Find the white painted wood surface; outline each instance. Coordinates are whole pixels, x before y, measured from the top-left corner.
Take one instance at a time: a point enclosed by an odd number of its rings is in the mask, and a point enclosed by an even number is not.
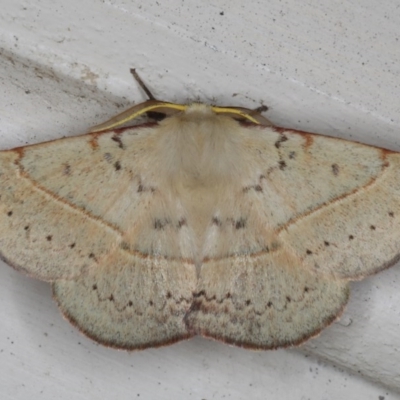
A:
[[[136,67],[157,97],[164,100],[184,102],[193,99],[225,105],[256,107],[262,102],[271,107],[266,116],[278,125],[343,137],[400,151],[400,7],[392,0],[353,2],[325,0],[319,1],[176,1],[158,1],[114,0],[110,1],[44,0],[20,1],[2,0],[0,20],[0,147],[7,148],[82,133],[90,126],[118,112],[131,103],[144,100],[144,96],[130,76],[129,67]],[[103,348],[82,336],[60,316],[51,297],[49,285],[25,277],[0,263],[0,390],[2,399],[93,399],[102,398],[125,399],[261,399],[265,398],[304,399],[400,399],[400,265],[353,285],[352,297],[342,319],[300,349],[265,352],[246,351],[198,338],[166,348],[129,353]]]

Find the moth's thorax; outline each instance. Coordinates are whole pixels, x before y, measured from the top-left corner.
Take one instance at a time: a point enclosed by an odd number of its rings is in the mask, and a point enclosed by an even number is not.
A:
[[[185,111],[178,115],[169,118],[160,124],[160,135],[158,143],[158,157],[164,161],[165,171],[173,180],[178,181],[187,186],[212,185],[230,181],[235,171],[239,170],[241,162],[240,151],[241,140],[238,129],[239,124],[232,118],[215,114],[209,106],[201,104],[193,104]]]

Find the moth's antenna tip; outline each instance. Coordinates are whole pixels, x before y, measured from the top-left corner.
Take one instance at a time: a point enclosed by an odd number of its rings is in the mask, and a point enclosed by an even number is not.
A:
[[[154,96],[153,96],[151,92],[144,83],[136,71],[136,69],[135,68],[131,68],[130,71],[134,78],[140,86],[144,91],[150,100],[156,100]]]

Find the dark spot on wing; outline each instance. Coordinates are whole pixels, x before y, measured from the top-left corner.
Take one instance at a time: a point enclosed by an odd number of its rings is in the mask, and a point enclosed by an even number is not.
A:
[[[167,219],[155,219],[154,222],[154,229],[159,230],[165,229],[164,228],[165,226],[171,222]]]
[[[71,175],[71,166],[68,164],[66,164],[64,165],[63,174],[68,176]]]
[[[122,140],[120,136],[115,135],[110,138],[117,143],[118,143],[118,147],[122,149],[124,148],[124,146]]]
[[[215,217],[212,218],[212,223],[215,225],[220,227],[222,224],[221,220],[219,218]]]
[[[391,217],[394,217],[394,213],[391,211],[387,214]]]
[[[275,147],[278,149],[280,148],[282,143],[288,140],[288,139],[283,133],[275,143]]]
[[[95,284],[93,284],[92,288],[93,290],[97,290],[97,285]]]
[[[238,229],[242,229],[246,227],[246,220],[245,218],[241,218],[235,222],[235,228]]]
[[[111,162],[113,158],[112,154],[108,152],[107,151],[104,155],[104,158],[107,162],[111,163]]]
[[[339,172],[339,168],[338,164],[335,163],[331,165],[333,175],[336,176],[338,176]]]
[[[12,216],[13,215],[13,211],[8,211],[7,214],[8,216]]]
[[[353,235],[349,235],[348,239],[349,237],[349,240],[353,240],[354,238],[354,236]]]
[[[128,302],[128,306],[131,307],[133,306],[133,303],[130,299]]]
[[[280,160],[278,164],[279,164],[279,168],[280,170],[284,170],[287,166],[286,162],[284,160]]]
[[[162,220],[155,220],[154,223],[154,228],[158,230],[159,230],[163,229],[164,225],[161,221]]]
[[[309,255],[313,254],[311,250],[307,249],[306,252],[307,255]]]
[[[275,241],[271,243],[271,250],[274,251],[275,251],[281,247],[281,244],[278,242]]]
[[[121,241],[120,247],[121,249],[126,250],[130,250],[130,246],[127,242],[123,241],[122,243]]]
[[[51,241],[52,239],[52,235],[47,235],[49,236],[46,236],[47,241]]]
[[[114,297],[113,294],[111,294],[108,299],[109,299],[109,301],[113,302],[114,301]]]
[[[267,307],[271,308],[273,305],[273,304],[270,300],[267,304]]]
[[[270,248],[268,246],[264,246],[261,251],[267,253],[271,252],[270,251]]]
[[[145,192],[149,192],[154,193],[156,189],[155,188],[151,186],[147,186],[143,185],[143,184],[140,179],[137,187],[137,191],[138,193]]]
[[[26,231],[29,229],[29,225],[27,225],[24,227],[24,231],[25,229]]]
[[[247,186],[243,188],[243,192],[246,193],[250,191],[252,189],[258,192],[263,192],[263,189],[261,185],[260,184],[256,184],[256,185]]]
[[[68,246],[72,249],[74,248],[76,244],[74,243],[73,243]]]
[[[187,225],[187,222],[185,218],[181,218],[178,222],[178,223],[177,227],[180,228],[183,226]]]
[[[286,300],[289,304],[291,301],[291,297],[290,296],[286,296]]]
[[[324,241],[324,245],[328,247],[330,244],[328,241]]]
[[[121,169],[121,165],[119,161],[117,161],[114,163],[114,167],[116,171],[122,170]]]
[[[373,225],[371,225],[370,228],[371,230],[375,230],[377,228]]]

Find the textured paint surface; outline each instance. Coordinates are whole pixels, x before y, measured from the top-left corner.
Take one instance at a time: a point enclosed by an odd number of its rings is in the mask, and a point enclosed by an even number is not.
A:
[[[64,314],[87,335],[104,344],[115,347],[132,349],[163,345],[196,335],[202,335],[241,346],[266,349],[298,344],[317,334],[340,314],[349,296],[348,282],[379,271],[397,261],[400,236],[400,156],[396,153],[351,142],[277,128],[242,125],[228,117],[216,115],[207,106],[195,104],[179,115],[168,118],[157,125],[131,128],[64,139],[0,153],[0,253],[8,263],[33,276],[53,283],[54,295]]]

